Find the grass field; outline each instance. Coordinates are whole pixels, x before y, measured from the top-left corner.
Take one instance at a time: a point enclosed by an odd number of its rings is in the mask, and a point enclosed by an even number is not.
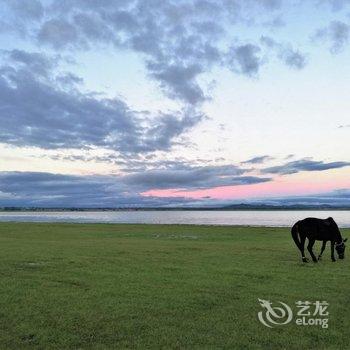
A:
[[[287,228],[220,227],[173,225],[43,224],[1,223],[0,228],[0,272],[1,276],[0,297],[0,349],[116,349],[120,348],[301,349],[350,349],[350,255],[343,261],[331,262],[328,245],[321,263],[302,264]],[[258,322],[257,314],[261,309],[258,298],[285,302],[295,309],[295,302],[299,300],[325,300],[329,302],[329,329],[324,329],[319,326],[298,326],[294,323],[270,329]],[[350,236],[350,230],[342,230],[344,236]]]

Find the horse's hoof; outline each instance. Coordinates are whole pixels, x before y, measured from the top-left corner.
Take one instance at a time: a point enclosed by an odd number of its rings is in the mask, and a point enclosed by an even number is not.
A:
[[[302,262],[306,263],[310,261],[306,258],[302,258]]]
[[[336,259],[332,259],[332,262],[336,262]]]
[[[319,262],[321,260],[321,256],[319,256],[318,259]]]
[[[313,259],[313,262],[316,263],[319,261],[317,259]]]

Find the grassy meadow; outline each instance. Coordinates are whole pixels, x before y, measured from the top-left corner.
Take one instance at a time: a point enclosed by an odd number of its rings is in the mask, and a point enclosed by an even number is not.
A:
[[[0,349],[159,349],[350,349],[350,251],[343,261],[331,262],[328,245],[321,262],[302,264],[288,228],[222,227],[179,225],[56,224],[0,223]],[[284,302],[293,307],[298,300],[325,300],[329,302],[329,329],[324,329],[318,326],[298,326],[294,323],[269,329],[258,322],[257,314],[261,309],[257,298]],[[350,236],[350,230],[342,230],[344,236]]]

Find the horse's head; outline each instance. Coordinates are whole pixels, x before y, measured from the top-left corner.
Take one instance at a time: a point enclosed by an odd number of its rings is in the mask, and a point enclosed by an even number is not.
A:
[[[338,244],[337,242],[335,247],[339,257],[339,259],[344,259],[345,251],[346,246],[345,243],[347,240],[347,238],[343,240],[339,243]]]

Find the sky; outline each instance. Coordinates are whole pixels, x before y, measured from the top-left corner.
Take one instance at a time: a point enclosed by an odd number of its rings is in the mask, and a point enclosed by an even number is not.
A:
[[[350,100],[348,95],[350,76],[350,0],[98,0],[2,0],[0,8],[0,206],[53,207],[92,207],[217,206],[241,203],[350,205]]]

